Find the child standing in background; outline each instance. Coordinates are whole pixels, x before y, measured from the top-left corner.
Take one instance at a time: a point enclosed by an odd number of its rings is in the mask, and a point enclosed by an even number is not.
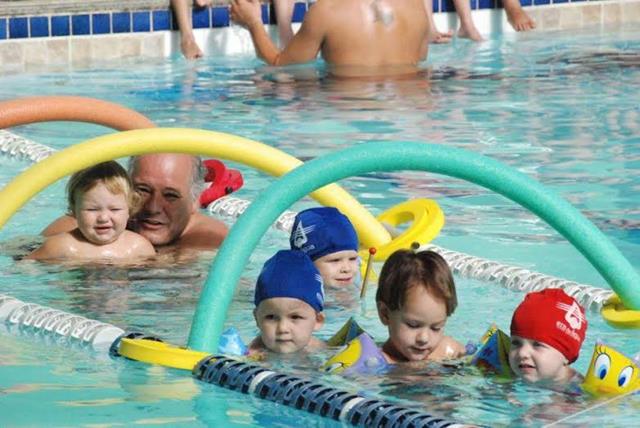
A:
[[[266,349],[276,353],[292,353],[324,346],[323,342],[313,337],[312,333],[320,329],[324,323],[323,305],[324,301],[324,292],[321,276],[307,255],[300,251],[288,250],[281,250],[266,262],[257,280],[254,299],[255,306],[254,317],[261,334],[253,340],[249,347],[250,353],[260,352]]]
[[[511,344],[509,354],[509,364],[515,375],[530,383],[566,384],[582,382],[582,376],[568,365],[577,360],[581,346],[585,338],[587,323],[583,308],[561,289],[547,289],[527,294],[524,300],[514,311],[511,324]]]
[[[376,300],[379,317],[382,323],[388,327],[389,337],[381,349],[387,361],[393,364],[403,362],[457,358],[466,354],[464,346],[450,337],[443,335],[447,319],[454,311],[457,305],[457,299],[454,281],[448,265],[440,255],[432,251],[415,252],[408,250],[399,250],[391,255],[381,270]]]
[[[292,249],[297,249],[307,254],[322,276],[324,284],[330,287],[346,287],[354,285],[359,272],[358,247],[358,238],[355,230],[348,218],[335,208],[331,207],[318,207],[301,211],[295,218],[290,237],[290,244]]]
[[[155,251],[149,240],[134,232],[125,230],[129,217],[139,209],[142,200],[134,190],[128,175],[123,167],[114,161],[108,161],[80,171],[72,175],[67,186],[67,194],[70,214],[77,220],[77,228],[68,232],[57,234],[48,238],[42,246],[26,257],[27,259],[48,260],[96,260],[107,261],[140,258],[155,255]]]

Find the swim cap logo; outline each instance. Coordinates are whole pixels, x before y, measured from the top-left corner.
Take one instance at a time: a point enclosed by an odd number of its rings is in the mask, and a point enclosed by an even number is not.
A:
[[[556,307],[566,312],[564,318],[571,328],[575,330],[581,330],[582,324],[585,320],[580,307],[575,301],[570,305],[565,303],[557,302]]]
[[[295,248],[301,249],[308,241],[307,235],[315,229],[315,225],[312,225],[305,228],[301,222],[299,222],[293,234],[293,244]]]

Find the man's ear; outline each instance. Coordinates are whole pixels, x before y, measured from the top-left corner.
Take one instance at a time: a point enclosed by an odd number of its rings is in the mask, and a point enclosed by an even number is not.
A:
[[[316,331],[320,329],[321,329],[324,324],[325,320],[325,316],[323,312],[317,312],[316,315],[316,322],[314,326],[314,330],[312,331]]]
[[[379,318],[383,325],[387,326],[389,322],[389,312],[390,312],[387,306],[384,302],[378,301],[376,302]]]

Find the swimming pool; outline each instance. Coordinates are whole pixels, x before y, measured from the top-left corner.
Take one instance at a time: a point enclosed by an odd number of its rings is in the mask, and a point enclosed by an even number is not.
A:
[[[381,82],[338,81],[325,78],[322,66],[271,69],[250,58],[211,58],[193,65],[180,61],[124,61],[107,63],[90,70],[2,77],[0,99],[47,94],[86,95],[121,103],[144,113],[161,126],[185,126],[234,133],[269,144],[305,160],[343,147],[376,141],[427,142],[469,149],[495,158],[521,170],[563,195],[602,228],[634,265],[640,267],[636,189],[640,183],[638,105],[632,91],[640,77],[638,52],[640,31],[624,28],[605,32],[530,34],[497,38],[480,45],[465,42],[431,48],[429,78]],[[2,333],[0,344],[0,405],[6,425],[254,425],[332,424],[319,418],[197,382],[183,373],[128,361],[94,357],[84,349],[62,347],[24,333]],[[575,250],[545,224],[505,199],[469,183],[426,173],[367,174],[341,183],[375,213],[411,197],[437,198],[448,220],[436,243],[445,247],[604,287],[602,279]],[[197,263],[175,268],[200,275],[175,281],[158,278],[140,278],[121,270],[95,272],[16,264],[11,257],[0,255],[2,293],[159,336],[172,343],[185,343],[198,293],[207,271],[210,256]],[[429,367],[429,376],[413,373],[352,381],[323,377],[315,370],[323,356],[314,356],[308,361],[283,361],[289,371],[383,397],[460,420],[490,425],[545,424],[596,404],[583,398],[567,399],[561,408],[557,394],[521,385],[506,385],[458,369]],[[458,278],[460,305],[446,329],[459,341],[476,340],[492,320],[507,330],[511,312],[522,296],[493,284]],[[58,183],[30,202],[0,232],[3,245],[23,235],[33,235],[64,209],[63,183]],[[247,342],[255,333],[252,320],[252,284],[259,266],[275,249],[287,245],[284,234],[270,230],[253,256],[228,316]],[[105,132],[93,125],[44,124],[14,128],[14,132],[58,149]],[[596,338],[601,338],[628,354],[640,351],[636,332],[611,330],[596,314],[589,314],[590,330],[576,367],[584,373]],[[638,395],[600,407],[569,420],[573,424],[631,423],[639,403]],[[354,311],[367,330],[380,340],[386,335],[377,320],[371,291],[365,315],[357,308],[331,305],[321,337],[328,338]],[[241,166],[247,185],[236,195],[252,201],[273,180]],[[0,183],[5,184],[28,164],[0,156]],[[297,211],[314,203],[306,199],[291,208]]]

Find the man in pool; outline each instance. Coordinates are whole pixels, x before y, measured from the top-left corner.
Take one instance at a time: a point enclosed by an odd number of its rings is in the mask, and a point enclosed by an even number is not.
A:
[[[198,196],[204,182],[204,170],[200,158],[184,154],[150,154],[131,158],[129,171],[136,191],[140,193],[144,200],[143,207],[136,215],[129,227],[149,240],[158,251],[169,249],[213,249],[219,247],[228,232],[224,223],[198,212]],[[41,233],[46,237],[54,234],[73,230],[77,225],[73,217],[64,216],[50,225]]]
[[[299,30],[282,51],[277,48],[263,26],[260,0],[231,0],[231,18],[249,30],[258,56],[271,65],[284,65],[308,62],[315,60],[319,52],[330,67],[332,74],[340,76],[366,76],[407,74],[417,72],[417,63],[426,58],[428,47],[429,24],[423,0],[408,0],[400,2],[389,0],[318,0],[308,11]]]

